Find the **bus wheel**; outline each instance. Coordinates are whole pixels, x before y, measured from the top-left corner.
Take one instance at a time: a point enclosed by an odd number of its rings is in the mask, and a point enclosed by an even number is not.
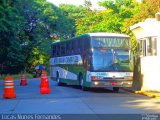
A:
[[[113,91],[117,93],[119,92],[119,87],[113,87]]]
[[[87,87],[85,87],[83,81],[84,83],[83,76],[80,76],[80,87],[83,91],[87,91]]]

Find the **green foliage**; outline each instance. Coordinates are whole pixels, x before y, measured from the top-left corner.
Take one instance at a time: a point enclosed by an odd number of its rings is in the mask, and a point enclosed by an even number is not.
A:
[[[148,18],[152,18],[156,15],[154,14],[159,11],[160,4],[160,0],[143,0],[142,3],[133,2],[133,4],[134,8],[132,12],[133,12],[133,15],[129,18],[125,19],[125,20],[122,27],[121,26],[121,31],[125,33],[130,35],[131,37],[133,47],[132,45],[132,47],[135,52],[136,52],[136,46],[137,44],[136,39],[134,35],[130,30],[129,28],[131,28],[129,27],[139,22],[143,21]]]
[[[23,67],[23,63],[24,57],[22,52],[22,49],[17,37],[17,32],[18,28],[17,24],[19,20],[18,15],[17,9],[14,8],[14,2],[12,1],[1,0],[0,11],[0,37],[0,49],[1,47],[0,54],[0,71],[2,71],[6,73],[10,72],[13,73],[15,69],[16,72],[18,68],[22,68]],[[5,72],[3,68],[4,67],[6,68]]]
[[[75,26],[76,28],[75,23],[75,21],[78,19],[83,17],[83,12],[85,11],[85,7],[81,6],[70,5],[66,4],[61,4],[59,7],[62,11],[63,16],[67,18],[68,22],[69,23],[67,23],[63,21],[61,22],[67,25],[68,27],[67,33],[68,31],[68,34],[70,30],[70,35],[67,37],[73,37],[75,35],[76,31]]]
[[[137,43],[135,37],[131,31],[130,30],[130,26],[134,24],[139,21],[141,21],[143,17],[140,16],[148,16],[153,13],[151,13],[147,15],[142,12],[141,10],[145,8],[145,7],[150,9],[151,4],[146,0],[148,2],[141,4],[139,3],[134,0],[115,0],[113,3],[113,0],[105,0],[107,1],[99,2],[99,4],[107,9],[100,11],[93,11],[93,10],[88,12],[87,6],[86,9],[85,16],[76,20],[77,27],[76,28],[77,32],[76,33],[77,35],[86,33],[87,32],[107,32],[124,33],[130,35],[131,37],[132,44],[133,50],[136,50],[136,47]],[[140,17],[138,20],[137,17]],[[153,1],[155,0],[151,0]]]
[[[38,64],[44,64],[45,66],[49,66],[49,60],[51,49],[51,42],[60,39],[68,38],[74,36],[75,34],[78,35],[90,32],[112,32],[125,33],[131,36],[133,50],[136,50],[136,42],[135,37],[130,30],[130,26],[136,23],[144,20],[149,17],[154,17],[155,13],[159,11],[160,5],[160,0],[143,0],[142,3],[137,3],[136,0],[115,0],[115,2],[108,0],[98,3],[107,9],[99,11],[90,9],[92,5],[89,0],[85,0],[84,6],[78,6],[63,4],[58,7],[50,3],[46,2],[46,0],[15,0],[11,1],[7,0],[1,0],[0,3],[0,52],[0,73],[17,73],[20,71],[26,70],[30,71],[31,66],[34,66]]]
[[[132,0],[116,0],[115,3],[112,1],[108,1],[100,2],[99,4],[104,7],[106,8],[106,10],[100,11],[92,11],[88,12],[86,11],[85,17],[81,18],[76,21],[77,23],[77,34],[82,34],[86,32],[116,32],[120,33],[122,32],[121,29],[126,18],[130,18],[133,14],[134,8],[134,4],[132,4]]]
[[[75,30],[73,30],[74,23],[72,22],[71,24],[69,17],[65,16],[64,15],[63,10],[62,10],[50,3],[46,2],[46,0],[36,0],[32,1],[26,0],[18,0],[10,1],[2,0],[0,6],[0,42],[0,48],[1,46],[0,53],[1,56],[0,61],[0,72],[3,73],[17,73],[25,69],[30,71],[31,66],[34,66],[38,64],[43,64],[47,66],[48,66],[49,62],[49,58],[51,50],[50,48],[52,40],[51,41],[51,36],[54,35],[58,36],[65,37],[71,36]]]

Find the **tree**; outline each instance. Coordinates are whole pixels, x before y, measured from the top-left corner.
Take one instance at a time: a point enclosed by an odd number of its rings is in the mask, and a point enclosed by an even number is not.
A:
[[[32,1],[26,0],[21,1],[17,0],[11,1],[1,0],[0,3],[0,36],[1,34],[0,43],[0,48],[1,46],[0,53],[1,56],[0,61],[1,71],[5,69],[5,73],[17,73],[22,70],[30,68],[30,67],[39,63],[47,65],[49,64],[49,58],[51,49],[50,48],[52,40],[52,38],[54,35],[62,38],[67,37],[71,35],[73,30],[72,28],[72,24],[70,23],[70,19],[63,15],[63,11],[54,5],[50,3],[46,2],[46,0],[36,0]]]
[[[83,13],[85,9],[86,8],[82,6],[78,6],[66,4],[62,4],[58,7],[62,10],[63,16],[64,16],[68,19],[69,23],[67,24],[69,28],[71,33],[70,33],[69,37],[73,37],[75,35],[76,31],[75,27],[76,23],[75,23],[77,19],[78,19],[83,17]]]
[[[14,8],[16,0],[15,2],[11,1],[1,0],[0,5],[0,37],[0,57],[0,63],[1,67],[0,68],[1,74],[4,73],[13,73],[23,67],[24,60],[24,56],[22,53],[22,49],[20,43],[17,39],[18,39],[17,34],[16,34],[18,29],[17,26],[17,24],[19,20],[18,13],[16,9]]]
[[[18,5],[17,3],[17,9],[20,5],[21,6],[20,15],[24,17],[25,20],[21,23],[23,24],[20,28],[19,32],[19,36],[20,40],[24,46],[23,47],[23,52],[25,55],[25,68],[29,68],[38,64],[42,64],[47,65],[49,64],[49,58],[51,50],[50,48],[52,40],[51,37],[57,36],[62,38],[70,36],[72,32],[72,25],[67,17],[63,15],[63,11],[54,5],[50,3],[46,2],[46,0],[40,0],[42,1],[36,0],[32,1],[24,0],[20,1]]]
[[[124,0],[118,1],[120,0],[115,0],[115,2],[111,1],[107,1],[101,2],[99,4],[107,9],[103,10],[104,11],[98,11],[92,10],[94,11],[86,12],[86,13],[84,17],[79,19],[76,21],[77,25],[77,34],[82,34],[86,32],[115,32],[122,33],[121,28],[122,27],[124,22],[126,18],[130,18],[134,13],[131,11],[134,11],[134,5],[132,1],[133,0]],[[86,8],[88,8],[87,6]]]
[[[137,44],[136,39],[134,35],[130,30],[130,26],[131,26],[139,22],[143,21],[148,18],[152,18],[155,17],[155,13],[159,11],[160,11],[160,0],[143,0],[142,3],[133,2],[134,8],[132,12],[133,12],[133,15],[129,18],[125,19],[125,20],[122,27],[121,26],[121,31],[125,33],[130,35],[131,37],[133,47],[132,45],[132,47],[135,52],[136,52],[136,48]]]
[[[96,12],[97,12],[96,10],[92,10],[91,8],[92,4],[91,4],[90,0],[85,0],[84,7],[85,5],[85,7],[82,13],[84,15],[80,18],[76,19],[76,35],[78,35],[90,32],[94,31],[92,30],[93,28],[94,23],[95,25]]]

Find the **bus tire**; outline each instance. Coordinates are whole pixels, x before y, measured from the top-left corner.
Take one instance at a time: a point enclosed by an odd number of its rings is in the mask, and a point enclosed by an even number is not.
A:
[[[85,87],[83,81],[84,83],[83,76],[81,74],[79,77],[80,86],[81,90],[86,91],[87,91],[87,87]]]
[[[118,93],[119,91],[119,87],[113,87],[113,92],[114,92]]]

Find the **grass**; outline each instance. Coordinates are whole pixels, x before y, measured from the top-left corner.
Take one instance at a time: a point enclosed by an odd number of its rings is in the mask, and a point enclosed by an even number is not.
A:
[[[13,74],[13,75],[11,75],[14,78],[14,80],[21,80],[21,74]],[[26,77],[27,79],[32,79],[33,78],[33,74],[26,73]],[[7,75],[0,75],[0,80],[4,80],[4,79]],[[8,74],[9,75],[9,74]]]

